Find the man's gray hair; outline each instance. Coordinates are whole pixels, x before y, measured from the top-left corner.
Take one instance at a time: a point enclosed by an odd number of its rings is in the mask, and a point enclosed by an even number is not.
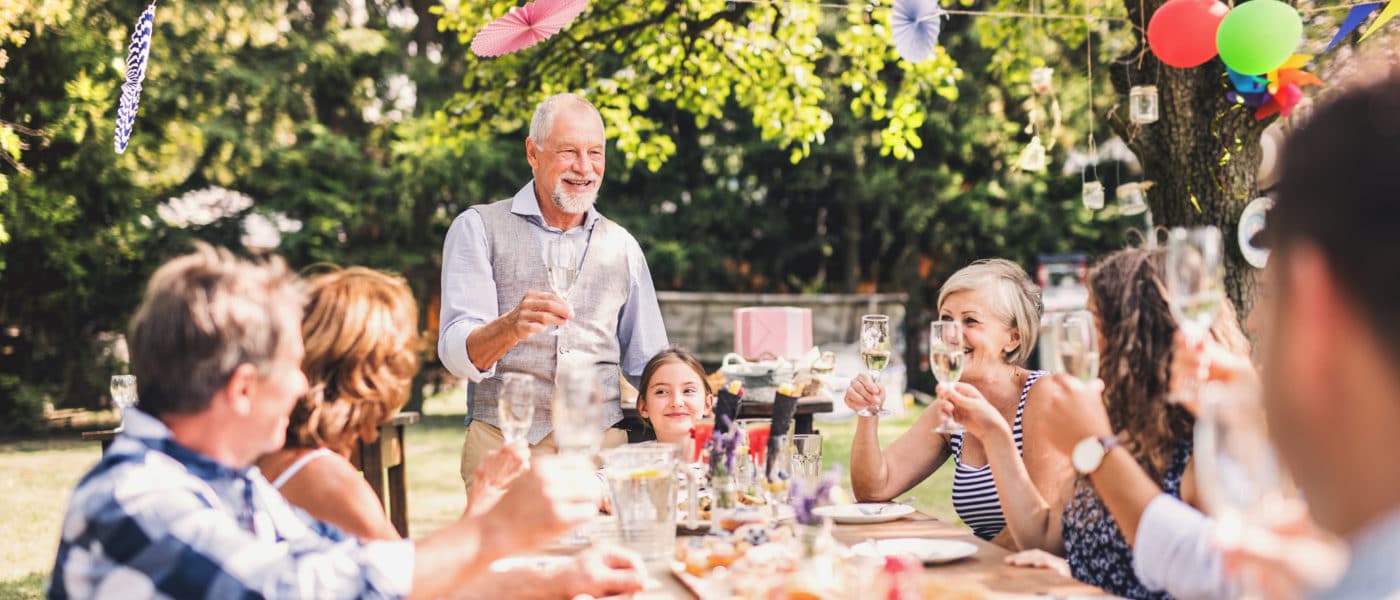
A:
[[[572,104],[586,107],[602,122],[601,115],[595,106],[582,96],[571,93],[562,93],[548,97],[537,106],[531,121],[529,131],[529,137],[537,146],[542,145],[551,132],[553,125],[554,118],[559,109]]]
[[[128,334],[132,372],[137,378],[141,409],[152,416],[201,413],[241,364],[251,364],[264,374],[269,372],[277,352],[290,336],[300,336],[300,321],[305,299],[304,284],[278,256],[261,263],[240,259],[227,250],[197,242],[194,252],[166,262],[151,278],[143,300],[131,322]]]

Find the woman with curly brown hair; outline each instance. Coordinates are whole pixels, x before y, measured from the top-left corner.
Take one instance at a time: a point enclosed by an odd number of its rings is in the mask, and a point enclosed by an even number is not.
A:
[[[1047,401],[1059,418],[1051,417],[1056,445],[1066,451],[1072,447],[1072,463],[1079,474],[1061,520],[1065,557],[1075,578],[1127,598],[1171,598],[1167,591],[1149,588],[1135,573],[1133,547],[1140,513],[1125,508],[1131,503],[1145,504],[1161,493],[1194,506],[1199,504],[1192,461],[1194,418],[1185,405],[1169,402],[1176,325],[1169,308],[1164,287],[1165,253],[1160,249],[1126,249],[1106,257],[1088,274],[1089,308],[1095,317],[1101,348],[1102,411],[1088,415],[1067,406],[1068,389],[1078,387],[1059,374],[1048,380]],[[1227,300],[1211,332],[1215,342],[1234,353],[1247,353],[1247,344]],[[1112,462],[1116,467],[1129,467],[1135,478],[1106,479],[1099,466]],[[1130,488],[1131,494],[1118,494],[1119,487]]]

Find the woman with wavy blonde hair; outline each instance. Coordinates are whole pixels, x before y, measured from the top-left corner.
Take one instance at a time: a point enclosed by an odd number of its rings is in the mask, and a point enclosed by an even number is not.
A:
[[[291,503],[355,536],[367,539],[399,539],[399,535],[386,518],[378,499],[349,460],[360,441],[374,441],[380,425],[398,412],[409,398],[411,381],[418,368],[417,307],[408,285],[400,277],[356,266],[309,278],[310,294],[302,325],[305,353],[302,365],[310,386],[308,394],[297,402],[290,415],[284,449],[263,457],[257,465]]]

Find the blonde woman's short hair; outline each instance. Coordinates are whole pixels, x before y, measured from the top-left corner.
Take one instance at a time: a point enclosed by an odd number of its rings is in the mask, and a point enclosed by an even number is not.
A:
[[[1020,334],[1021,342],[1017,348],[1002,356],[1008,364],[1017,365],[1024,364],[1034,350],[1038,336],[1043,308],[1040,288],[1018,264],[1004,259],[984,259],[976,261],[954,273],[940,289],[937,304],[940,310],[946,298],[955,293],[974,290],[985,293],[990,297],[994,316]]]

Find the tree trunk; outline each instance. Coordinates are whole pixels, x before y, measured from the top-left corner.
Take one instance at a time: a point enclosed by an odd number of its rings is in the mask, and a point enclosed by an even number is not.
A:
[[[1214,225],[1220,228],[1225,247],[1227,291],[1242,320],[1254,300],[1254,274],[1238,249],[1237,235],[1240,212],[1257,194],[1255,182],[1261,152],[1259,139],[1268,122],[1255,121],[1252,109],[1228,101],[1225,68],[1218,58],[1196,68],[1180,69],[1162,65],[1148,49],[1138,28],[1138,46],[1112,64],[1111,78],[1120,105],[1108,116],[1113,130],[1127,142],[1142,164],[1145,179],[1156,181],[1148,193],[1148,202],[1156,224],[1165,227]],[[1154,85],[1158,87],[1160,119],[1153,124],[1135,125],[1129,119],[1129,92],[1133,85]],[[1145,23],[1166,0],[1125,0],[1125,6],[1133,23]]]

